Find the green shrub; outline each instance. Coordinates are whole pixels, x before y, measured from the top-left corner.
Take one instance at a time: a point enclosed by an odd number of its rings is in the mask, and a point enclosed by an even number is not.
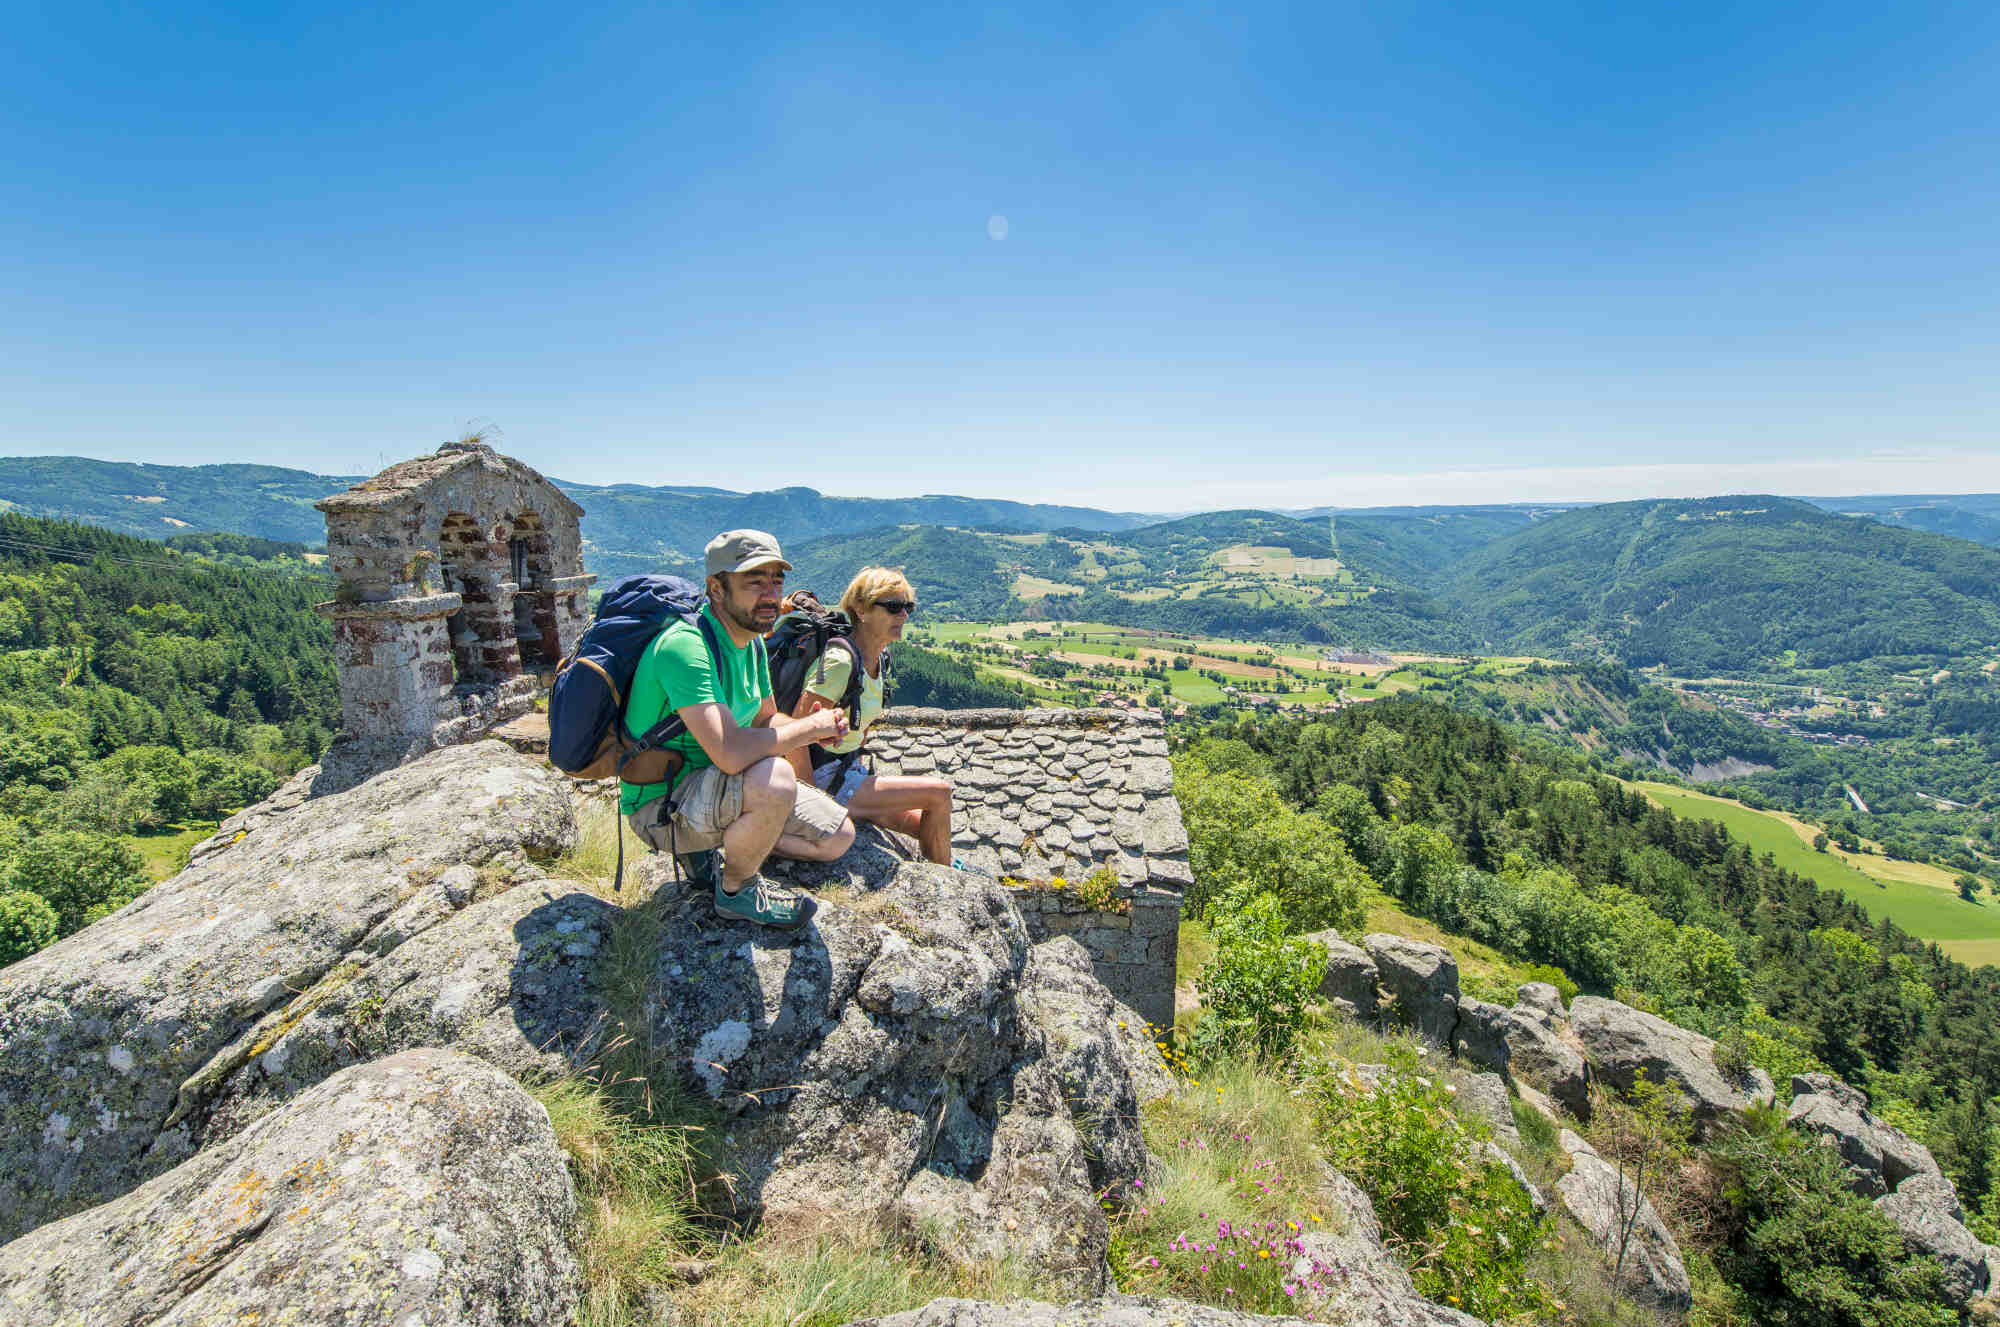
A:
[[[1714,1259],[1750,1321],[1786,1327],[1949,1327],[1958,1317],[1942,1303],[1943,1272],[1934,1260],[1910,1254],[1895,1226],[1876,1207],[1846,1190],[1838,1157],[1832,1150],[1789,1132],[1777,1112],[1758,1112],[1744,1129],[1724,1140],[1714,1153],[1729,1177],[1725,1189],[1734,1228]]]
[[[1542,1238],[1529,1199],[1507,1170],[1475,1154],[1476,1135],[1454,1110],[1449,1089],[1424,1073],[1393,1073],[1371,1088],[1344,1066],[1323,1068],[1312,1078],[1312,1095],[1321,1127],[1326,1161],[1355,1181],[1373,1201],[1388,1241],[1411,1270],[1420,1293],[1479,1317],[1495,1319],[1554,1311],[1558,1306],[1528,1265]]]
[[[1196,1060],[1211,1061],[1222,1054],[1253,1054],[1282,1059],[1291,1053],[1324,971],[1327,951],[1312,942],[1288,937],[1286,919],[1275,895],[1240,887],[1211,906],[1208,922],[1216,953],[1195,979],[1207,1016],[1196,1025],[1191,1053]]]
[[[50,944],[57,938],[58,920],[56,912],[38,895],[24,889],[0,893],[0,966],[11,964]]]

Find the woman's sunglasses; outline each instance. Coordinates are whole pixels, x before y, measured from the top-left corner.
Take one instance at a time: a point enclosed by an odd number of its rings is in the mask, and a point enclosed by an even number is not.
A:
[[[914,601],[900,600],[878,600],[875,605],[889,612],[893,615],[902,615],[913,614],[917,605]]]

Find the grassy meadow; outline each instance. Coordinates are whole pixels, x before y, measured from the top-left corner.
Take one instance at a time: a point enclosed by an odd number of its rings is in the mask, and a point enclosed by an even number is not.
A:
[[[1769,853],[1778,864],[1852,899],[1877,917],[1886,917],[1914,937],[1935,941],[1949,954],[1967,964],[2000,963],[2000,901],[1989,895],[1970,903],[1958,897],[1951,874],[1923,864],[1815,850],[1809,844],[1817,829],[1783,813],[1759,811],[1735,801],[1666,784],[1643,782],[1633,785],[1658,804],[1679,815],[1717,822],[1759,854]]]

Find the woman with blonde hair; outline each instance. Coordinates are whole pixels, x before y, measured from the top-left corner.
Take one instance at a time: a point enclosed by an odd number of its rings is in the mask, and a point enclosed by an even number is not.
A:
[[[808,671],[793,715],[798,718],[824,708],[841,706],[857,667],[862,680],[847,736],[837,742],[790,752],[795,770],[838,801],[855,821],[868,821],[914,837],[928,861],[955,866],[951,850],[952,784],[944,778],[872,774],[859,757],[868,730],[884,707],[888,647],[900,638],[917,605],[913,589],[902,571],[873,565],[855,574],[839,604],[851,627],[849,637],[830,639],[819,661]]]

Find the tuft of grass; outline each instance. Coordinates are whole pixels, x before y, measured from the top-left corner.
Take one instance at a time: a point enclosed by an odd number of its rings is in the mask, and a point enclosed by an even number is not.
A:
[[[580,1078],[564,1078],[532,1086],[530,1091],[548,1112],[558,1140],[566,1153],[579,1200],[580,1227],[575,1245],[584,1276],[584,1295],[576,1316],[579,1327],[631,1327],[656,1320],[661,1290],[675,1277],[677,1264],[703,1247],[705,1237],[700,1223],[694,1131],[690,1127],[642,1123],[599,1085]]]
[[[647,858],[647,849],[630,834],[614,803],[592,803],[578,813],[578,832],[574,846],[549,866],[551,877],[575,881],[606,900],[621,904],[626,902],[613,887],[620,839],[624,840],[626,868],[626,895],[635,894],[636,866]]]
[[[1183,1078],[1180,1091],[1147,1105],[1144,1126],[1149,1146],[1159,1164],[1154,1178],[1105,1196],[1113,1215],[1112,1264],[1121,1291],[1162,1294],[1249,1311],[1292,1313],[1294,1296],[1304,1287],[1290,1281],[1296,1241],[1307,1230],[1339,1226],[1343,1214],[1326,1203],[1321,1191],[1321,1163],[1308,1104],[1279,1071],[1246,1059],[1213,1062],[1203,1076]]]
[[[850,1228],[765,1234],[753,1241],[731,1244],[707,1267],[701,1279],[675,1295],[676,1327],[833,1327],[856,1320],[913,1309],[941,1296],[999,1300],[1027,1297],[1049,1298],[1051,1293],[1010,1262],[973,1269],[912,1248],[891,1230]]]

